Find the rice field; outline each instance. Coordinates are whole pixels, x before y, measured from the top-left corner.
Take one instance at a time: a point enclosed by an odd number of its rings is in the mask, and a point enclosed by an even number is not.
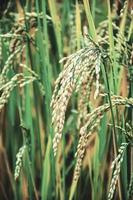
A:
[[[0,200],[133,200],[133,2],[130,0],[70,0],[7,0],[1,0],[0,3]]]

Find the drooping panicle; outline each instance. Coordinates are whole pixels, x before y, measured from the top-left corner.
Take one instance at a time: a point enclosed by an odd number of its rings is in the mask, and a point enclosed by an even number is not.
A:
[[[88,39],[89,43],[88,41],[87,46],[86,46],[75,53],[74,53],[66,58],[65,57],[62,61],[66,60],[63,71],[60,74],[55,83],[55,89],[53,93],[52,102],[51,100],[52,114],[52,123],[54,128],[55,136],[53,142],[54,155],[56,155],[57,149],[58,144],[61,138],[65,120],[65,115],[68,103],[74,91],[78,92],[79,89],[85,79],[87,80],[89,76],[93,75],[94,77],[96,73],[96,88],[95,97],[98,96],[99,90],[99,79],[100,65],[101,53],[97,45],[92,41]]]

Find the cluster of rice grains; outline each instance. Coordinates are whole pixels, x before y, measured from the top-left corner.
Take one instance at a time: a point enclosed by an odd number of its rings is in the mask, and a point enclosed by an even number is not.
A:
[[[19,151],[16,156],[17,160],[16,158],[16,163],[14,175],[15,180],[19,177],[22,166],[23,158],[27,147],[28,146],[24,145],[19,149]]]
[[[19,66],[20,67],[22,68],[22,71],[26,69],[28,71],[31,73],[29,74],[31,75],[24,75],[23,71],[22,73],[20,72],[16,74],[10,78],[8,77],[8,73],[12,68],[13,65],[14,67],[14,58],[16,58],[16,55],[19,61],[20,57],[23,53],[24,47],[26,46],[20,46],[12,53],[10,55],[4,65],[2,71],[0,75],[0,89],[1,93],[0,100],[0,112],[1,110],[7,102],[13,89],[17,86],[21,87],[20,88],[25,86],[27,84],[34,81],[35,80],[37,80],[37,76],[34,75],[31,69],[30,71],[29,71],[28,67],[26,68],[25,68],[23,64],[20,63]]]
[[[108,196],[108,200],[111,200],[113,197],[114,192],[116,187],[116,185],[120,171],[121,164],[123,161],[124,153],[127,147],[127,145],[130,143],[122,143],[118,151],[118,154],[114,161],[112,163],[111,167],[113,171],[113,175],[112,177],[110,186]]]
[[[16,181],[19,177],[21,172],[21,171],[23,167],[23,165],[26,159],[25,158],[27,157],[31,163],[31,155],[30,157],[31,149],[31,138],[29,134],[29,129],[28,129],[24,126],[22,120],[21,123],[20,127],[24,137],[24,141],[22,146],[19,149],[17,154],[16,155],[16,162],[15,164],[14,177]]]
[[[66,63],[63,70],[60,74],[56,81],[55,85],[55,89],[53,95],[51,103],[52,111],[52,123],[54,127],[55,136],[53,141],[54,155],[56,155],[58,143],[59,143],[62,135],[62,131],[64,126],[65,116],[66,111],[68,103],[74,91],[78,92],[80,89],[85,80],[88,84],[90,83],[86,81],[92,76],[93,78],[95,74],[96,76],[96,91],[94,96],[96,98],[99,92],[99,81],[100,65],[100,61],[101,53],[97,45],[95,45],[90,39],[89,44],[89,45],[81,49],[75,53],[74,53],[66,58],[64,58],[59,62],[64,62],[62,61],[66,60]]]
[[[87,114],[85,119],[86,123],[80,128],[80,137],[78,145],[76,154],[77,160],[76,166],[75,169],[74,179],[77,180],[79,176],[80,172],[80,170],[82,163],[82,159],[83,159],[87,144],[88,140],[90,136],[93,132],[98,126],[100,122],[104,115],[104,113],[110,110],[110,105],[111,104],[107,103],[106,104],[99,106],[92,111],[92,112]],[[132,106],[133,104],[133,98],[128,99],[126,98],[120,97],[122,96],[117,96],[113,95],[112,98],[112,107],[117,106],[115,105],[119,105]],[[132,135],[129,136],[133,137]]]
[[[34,35],[35,31],[31,34],[28,34],[28,32],[26,32],[26,30],[24,22],[24,18],[20,19],[21,24],[16,21],[15,20],[14,25],[10,32],[4,34],[0,34],[0,62],[3,67],[2,68],[0,76],[0,90],[1,94],[0,99],[0,112],[8,100],[12,91],[16,86],[23,87],[27,84],[28,84],[36,80],[39,85],[42,95],[44,95],[44,88],[42,84],[38,75],[29,67],[24,64],[25,58],[26,41],[29,40],[31,44],[35,47],[34,39]],[[30,21],[29,20],[30,28],[32,28],[35,26],[35,22],[37,17],[37,14],[33,13],[26,13],[26,15]],[[8,57],[5,63],[2,59],[2,51],[3,43],[7,44],[9,48],[7,52],[8,56]],[[8,76],[9,72],[14,69],[19,72],[18,73],[11,77]],[[29,74],[25,75],[25,71],[29,72]]]
[[[74,92],[77,92],[79,95],[77,106],[79,118],[78,119],[78,124],[80,139],[77,147],[77,151],[75,155],[77,157],[77,161],[75,169],[74,178],[76,181],[78,178],[80,173],[80,169],[82,164],[82,160],[84,156],[88,140],[90,136],[98,126],[100,122],[104,115],[104,113],[110,110],[110,104],[108,103],[102,105],[95,108],[92,112],[88,113],[87,109],[87,105],[89,101],[90,97],[90,91],[93,84],[95,81],[95,87],[96,87],[93,98],[96,99],[99,95],[99,87],[100,65],[102,61],[103,57],[101,52],[99,48],[92,40],[88,38],[88,45],[83,48],[75,53],[67,57],[62,59],[60,62],[66,61],[63,71],[59,75],[55,83],[55,88],[53,94],[51,103],[52,111],[52,122],[54,129],[55,135],[53,140],[53,144],[54,156],[57,152],[58,145],[61,139],[65,120],[65,115],[69,101]],[[111,99],[113,107],[117,105],[126,105],[130,106],[133,105],[133,99],[131,98],[129,99],[118,96],[112,95]]]

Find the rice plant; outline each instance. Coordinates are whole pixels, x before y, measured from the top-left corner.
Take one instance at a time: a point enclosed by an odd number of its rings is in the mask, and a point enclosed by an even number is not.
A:
[[[0,131],[0,200],[6,200],[10,199],[17,200],[35,199],[50,200],[80,200],[84,199],[93,200],[111,199],[130,200],[133,198],[133,43],[133,4],[131,0],[123,1],[95,0],[71,1],[65,0],[61,1],[55,0],[40,0],[24,1],[20,0],[10,1],[1,1],[0,14]]]

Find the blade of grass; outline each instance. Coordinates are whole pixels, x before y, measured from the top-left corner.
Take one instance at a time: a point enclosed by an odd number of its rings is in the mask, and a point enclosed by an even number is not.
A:
[[[88,0],[83,0],[85,10],[87,19],[89,26],[90,33],[92,38],[96,43],[97,40],[96,31],[94,23],[91,12],[90,8],[90,4]]]
[[[79,5],[77,0],[76,2],[76,16],[75,20],[76,26],[76,34],[77,46],[77,50],[81,49],[80,48],[81,33],[81,23],[80,10]]]
[[[56,1],[54,0],[48,0],[49,7],[52,19],[53,24],[56,37],[57,45],[59,54],[59,58],[63,57],[62,56],[62,46],[61,31],[61,21],[57,11]]]

